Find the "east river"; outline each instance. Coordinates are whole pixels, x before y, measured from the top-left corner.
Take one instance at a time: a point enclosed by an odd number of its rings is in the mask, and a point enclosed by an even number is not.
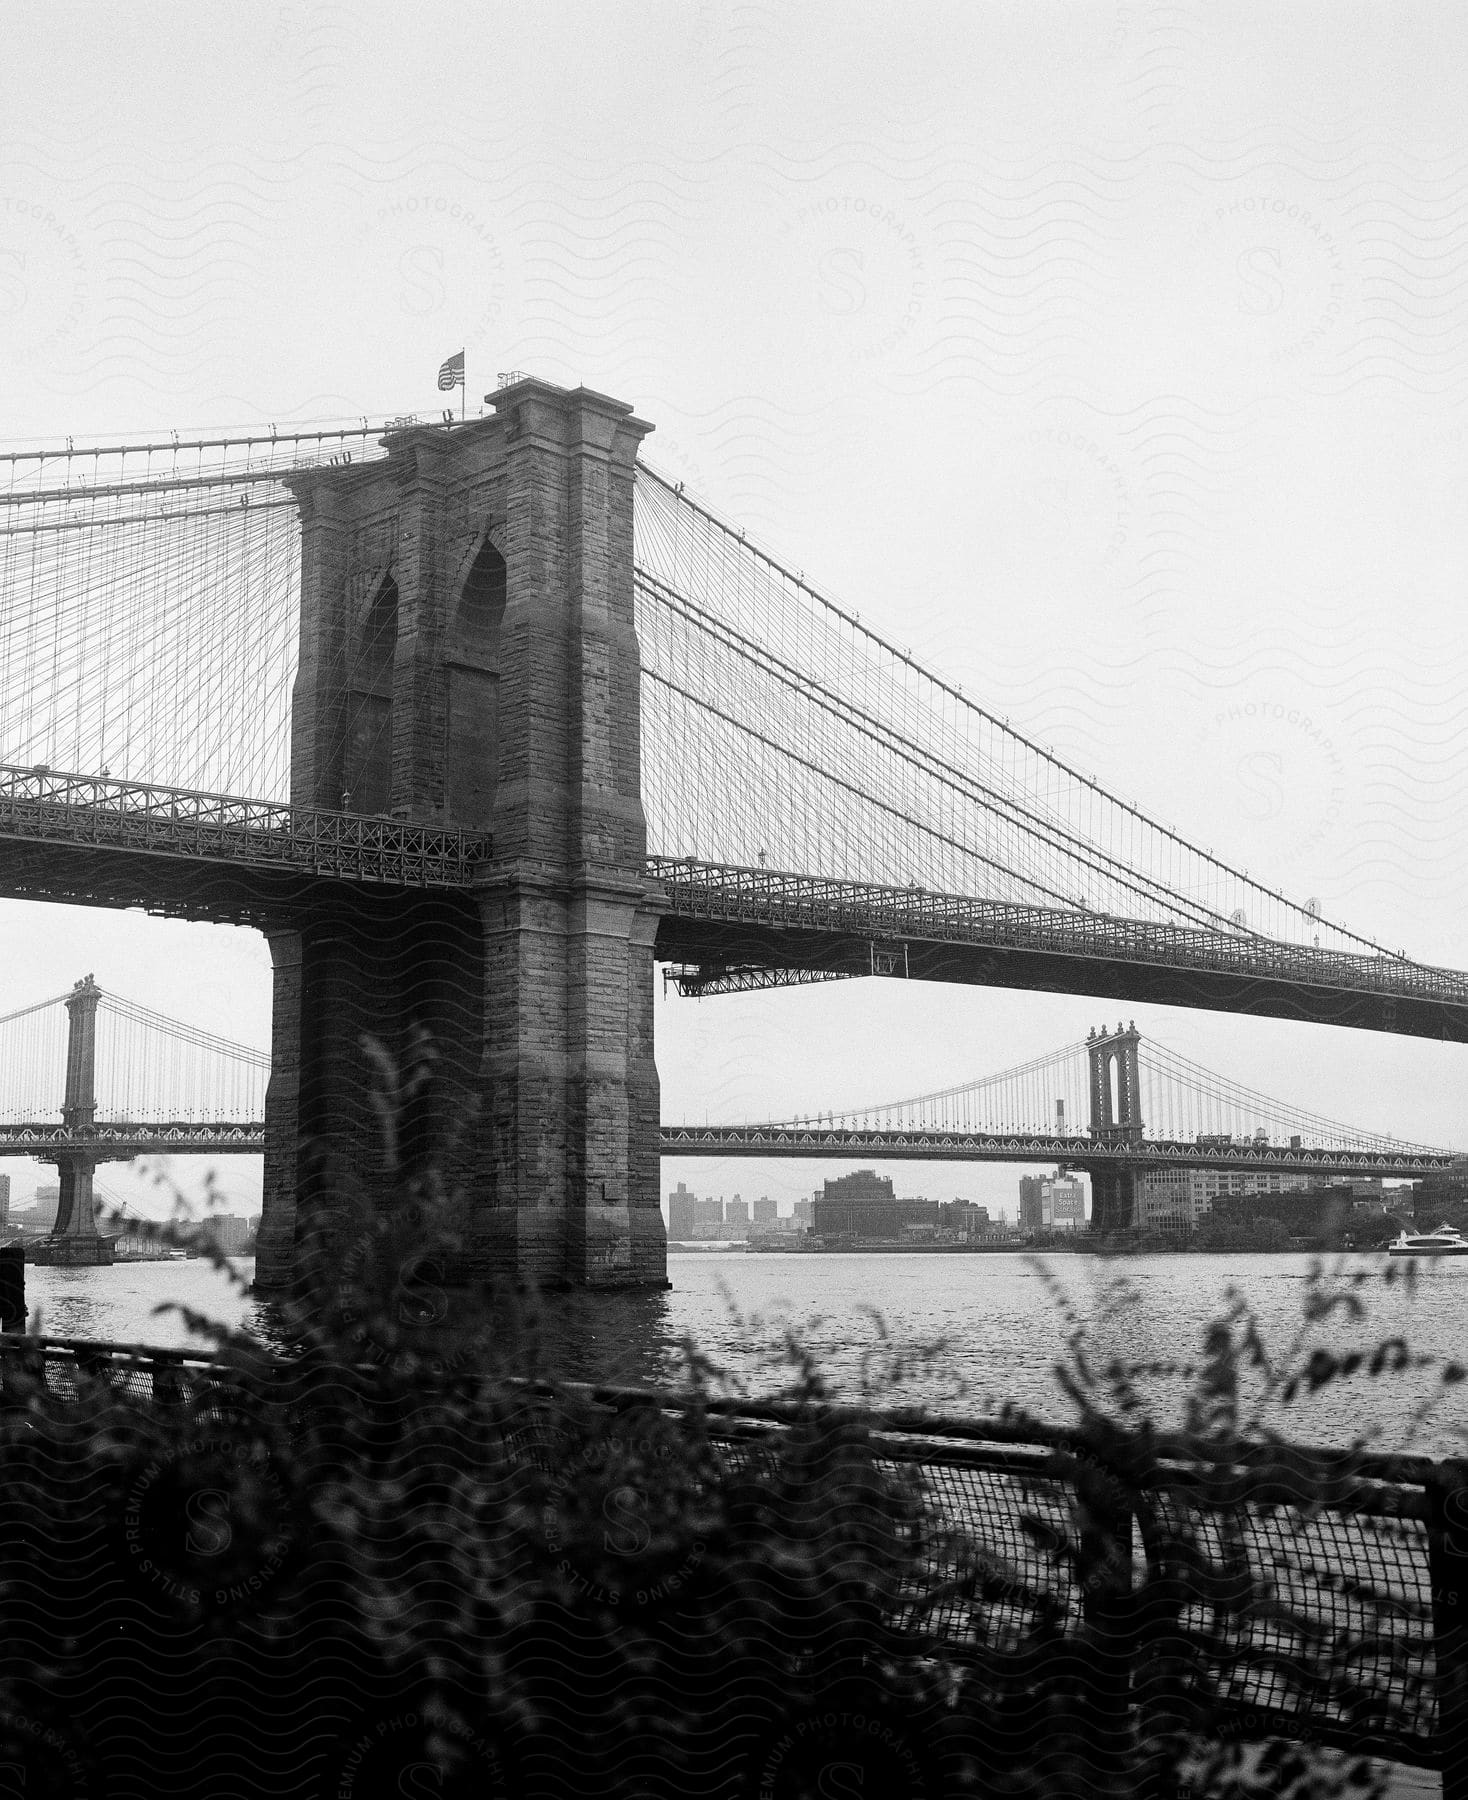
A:
[[[671,1292],[557,1297],[547,1302],[558,1366],[568,1376],[638,1383],[677,1379],[684,1338],[753,1393],[772,1391],[790,1376],[780,1348],[793,1334],[839,1395],[927,1405],[967,1417],[987,1415],[1009,1400],[1058,1423],[1074,1417],[1056,1384],[1054,1368],[1067,1355],[1066,1301],[1087,1330],[1091,1364],[1197,1362],[1207,1322],[1225,1310],[1231,1283],[1252,1306],[1271,1357],[1282,1358],[1299,1331],[1311,1259],[1300,1256],[1159,1256],[1112,1259],[1048,1254],[1042,1270],[1023,1254],[949,1256],[859,1254],[808,1256],[707,1251],[669,1257]],[[48,1335],[182,1347],[194,1342],[179,1315],[156,1310],[172,1302],[269,1337],[273,1320],[259,1302],[237,1292],[203,1260],[79,1270],[27,1267],[28,1302]],[[1401,1337],[1415,1354],[1446,1361],[1468,1356],[1468,1258],[1404,1264],[1376,1254],[1326,1262],[1333,1291],[1354,1291],[1368,1306],[1364,1322],[1336,1314],[1313,1329],[1304,1346],[1340,1351]],[[1343,1445],[1365,1431],[1376,1448],[1468,1455],[1468,1384],[1443,1391],[1433,1369],[1409,1369],[1371,1381],[1361,1374],[1266,1416],[1300,1442]],[[1183,1378],[1158,1372],[1141,1382],[1159,1421],[1178,1422]],[[1439,1401],[1424,1423],[1412,1424],[1413,1409],[1436,1393]]]

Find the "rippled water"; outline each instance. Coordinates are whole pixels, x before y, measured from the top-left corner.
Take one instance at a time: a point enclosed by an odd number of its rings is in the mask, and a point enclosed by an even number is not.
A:
[[[674,1377],[684,1336],[755,1391],[769,1391],[784,1379],[778,1350],[790,1332],[809,1348],[835,1388],[854,1397],[865,1382],[885,1396],[980,1415],[1010,1399],[1057,1421],[1071,1416],[1052,1373],[1072,1328],[1061,1309],[1063,1294],[1088,1333],[1094,1361],[1185,1362],[1199,1354],[1204,1327],[1223,1307],[1232,1282],[1256,1311],[1270,1354],[1281,1356],[1299,1329],[1310,1259],[1298,1256],[1097,1258],[1053,1254],[1045,1263],[1059,1294],[1023,1255],[762,1255],[708,1252],[670,1257],[671,1292],[565,1297],[547,1301],[560,1368],[573,1376],[639,1382]],[[193,1341],[179,1316],[156,1310],[171,1302],[262,1332],[270,1321],[258,1302],[237,1293],[204,1261],[186,1261],[83,1270],[28,1268],[28,1297],[50,1335],[183,1346]],[[1361,1256],[1329,1265],[1342,1292],[1358,1272],[1369,1316],[1361,1325],[1338,1316],[1315,1329],[1307,1344],[1342,1350],[1401,1335],[1415,1351],[1449,1361],[1468,1350],[1468,1259],[1407,1265]],[[1382,1448],[1413,1448],[1434,1454],[1468,1452],[1468,1395],[1452,1389],[1427,1426],[1408,1436],[1412,1408],[1439,1388],[1433,1371],[1409,1370],[1397,1376],[1330,1387],[1270,1419],[1304,1441],[1339,1444],[1368,1429]],[[1159,1374],[1143,1384],[1160,1419],[1179,1417],[1181,1380]],[[1120,1281],[1125,1295],[1107,1304],[1106,1289]],[[248,1280],[254,1265],[240,1261],[235,1267]]]

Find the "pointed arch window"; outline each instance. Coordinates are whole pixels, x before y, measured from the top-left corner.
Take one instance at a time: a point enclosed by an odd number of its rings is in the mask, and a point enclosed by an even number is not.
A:
[[[488,830],[491,825],[498,775],[501,656],[501,632],[507,592],[507,569],[501,553],[486,537],[466,578],[450,624],[446,657],[448,685],[446,716],[445,794],[449,821],[465,829]]]
[[[391,777],[393,670],[397,639],[399,591],[394,577],[387,572],[371,592],[352,641],[347,694],[343,810],[369,814],[388,813],[391,803]]]

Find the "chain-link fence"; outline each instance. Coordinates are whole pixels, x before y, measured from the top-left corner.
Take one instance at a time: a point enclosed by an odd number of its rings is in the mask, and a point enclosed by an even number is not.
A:
[[[958,1660],[1019,1647],[1041,1628],[1073,1635],[1097,1612],[1095,1585],[1084,1577],[1086,1532],[1095,1555],[1094,1494],[1086,1500],[1087,1471],[1104,1477],[1117,1574],[1100,1585],[1109,1599],[1162,1593],[1165,1606],[1137,1607],[1126,1651],[1136,1671],[1158,1641],[1187,1643],[1214,1719],[1239,1738],[1295,1737],[1452,1769],[1468,1763],[1464,1726],[1468,1603],[1468,1487],[1462,1465],[1260,1446],[1184,1446],[1158,1439],[1141,1459],[1098,1452],[1086,1434],[1002,1421],[913,1418],[833,1409],[820,1416],[844,1418],[863,1433],[879,1469],[917,1501],[928,1569],[893,1622],[938,1654]],[[0,1336],[0,1404],[14,1405],[36,1377],[59,1399],[81,1399],[98,1382],[145,1405],[226,1403],[231,1378],[200,1355],[132,1346]],[[730,1474],[776,1449],[783,1434],[814,1416],[790,1404],[710,1401],[642,1390],[523,1385],[524,1405],[497,1434],[527,1463],[550,1467],[566,1447],[550,1401],[569,1392],[600,1412],[651,1406],[671,1415],[696,1407],[721,1467]],[[271,1365],[288,1395],[290,1364]],[[472,1395],[476,1378],[460,1376],[455,1386]]]

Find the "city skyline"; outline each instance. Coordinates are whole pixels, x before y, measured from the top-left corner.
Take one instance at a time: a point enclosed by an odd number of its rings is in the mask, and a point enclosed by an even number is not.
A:
[[[213,1159],[203,1156],[151,1159],[147,1168],[137,1171],[125,1163],[106,1164],[98,1188],[145,1216],[163,1218],[171,1212],[172,1198],[159,1189],[154,1169],[167,1169],[180,1191],[200,1199],[206,1176],[212,1172],[218,1191],[228,1200],[258,1208],[260,1201],[260,1162],[255,1156],[232,1156]],[[721,1171],[724,1185],[759,1186],[772,1194],[786,1210],[809,1189],[809,1164],[790,1159],[681,1157],[670,1155],[662,1157],[662,1191],[682,1180],[709,1180],[711,1170]],[[972,1188],[980,1204],[1002,1204],[1022,1175],[1033,1173],[1035,1165],[1026,1163],[978,1164],[935,1161],[882,1165],[906,1185],[932,1192],[944,1192],[958,1180]],[[0,1158],[0,1168],[8,1171],[19,1194],[47,1181],[43,1166],[28,1158]],[[1173,1035],[1206,1015],[1191,1012],[1179,1015],[1170,1009],[1137,1007],[1141,1019],[1159,1018]],[[268,1045],[268,1007],[256,1006],[252,1015],[257,1033],[264,1016],[263,1045]],[[1090,1020],[1096,1010],[1092,1002],[1070,1001],[1071,1010]],[[238,951],[259,935],[241,930],[231,933]],[[744,997],[732,996],[693,1005],[725,1007]],[[213,1016],[194,1011],[194,1022],[217,1029]],[[1322,1107],[1332,1104],[1329,1093],[1316,1099]],[[1077,1115],[1072,1126],[1084,1132],[1084,1121]],[[1297,1030],[1327,1031],[1325,1027],[1293,1027]],[[178,921],[149,922],[176,928]],[[50,908],[45,911],[79,911],[92,909]],[[788,1107],[783,1116],[805,1116]],[[248,1020],[252,1016],[242,1008],[236,1016]],[[187,928],[216,932],[222,927]],[[1078,1034],[1073,1016],[1069,1034]],[[1036,995],[1036,1000],[1051,1001],[1052,996]]]

